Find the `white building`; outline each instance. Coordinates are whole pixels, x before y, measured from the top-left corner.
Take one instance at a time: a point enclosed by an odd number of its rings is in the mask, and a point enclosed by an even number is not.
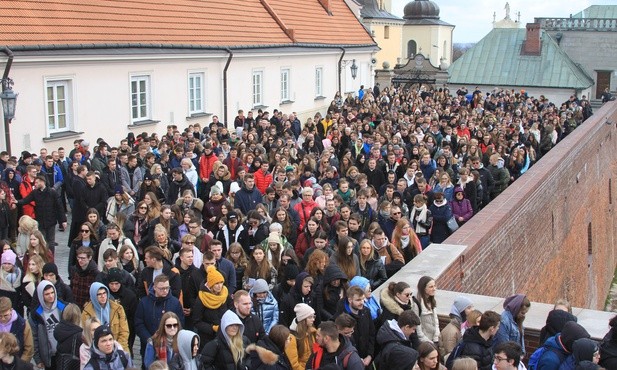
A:
[[[74,139],[82,137],[93,140],[101,136],[115,144],[129,132],[164,132],[166,125],[172,123],[182,127],[190,123],[209,124],[213,114],[231,126],[238,109],[297,112],[301,118],[326,109],[339,87],[343,93],[357,91],[361,85],[373,86],[371,59],[379,48],[343,0],[174,0],[158,3],[148,3],[131,0],[98,2],[94,5],[85,5],[77,0],[7,2],[0,11],[9,21],[0,35],[0,44],[5,45],[15,54],[9,76],[15,81],[14,90],[19,93],[16,116],[10,125],[11,147],[13,153],[23,150],[37,151],[41,148],[71,147]],[[354,63],[358,71],[355,80],[351,75],[351,67]]]

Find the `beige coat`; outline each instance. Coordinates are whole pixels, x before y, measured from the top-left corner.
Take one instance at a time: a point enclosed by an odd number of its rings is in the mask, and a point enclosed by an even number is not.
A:
[[[110,321],[109,325],[113,335],[117,342],[124,348],[129,348],[128,343],[129,334],[128,321],[123,306],[116,302],[117,301],[110,300]],[[86,320],[92,317],[96,317],[96,312],[92,304],[89,300],[85,305],[82,314],[82,325],[85,325]]]

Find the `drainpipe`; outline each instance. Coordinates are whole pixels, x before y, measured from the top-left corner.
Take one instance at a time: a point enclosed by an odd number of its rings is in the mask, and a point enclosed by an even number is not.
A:
[[[343,94],[341,86],[342,74],[342,62],[346,52],[344,48],[343,47],[339,47],[339,48],[342,52],[342,53],[338,62],[338,90],[342,97]]]
[[[8,88],[9,82],[8,78],[9,74],[12,64],[14,56],[12,51],[8,47],[0,47],[0,51],[8,56],[8,58],[2,78],[2,93]],[[10,156],[11,152],[10,127],[10,121],[4,118],[4,115],[3,115],[5,138],[6,149]]]
[[[223,101],[224,107],[224,121],[226,125],[229,125],[228,118],[228,97],[227,76],[227,72],[230,64],[233,57],[233,52],[228,48],[225,49],[229,55],[223,71],[223,95],[224,103]]]

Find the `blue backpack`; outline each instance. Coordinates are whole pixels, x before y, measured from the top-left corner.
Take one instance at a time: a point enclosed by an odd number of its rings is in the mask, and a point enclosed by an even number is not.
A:
[[[565,354],[561,351],[557,350],[556,348],[547,346],[548,345],[544,345],[537,349],[533,353],[530,357],[528,364],[528,370],[536,370],[541,359],[546,352],[550,351],[556,354],[559,358],[560,365],[566,358]]]

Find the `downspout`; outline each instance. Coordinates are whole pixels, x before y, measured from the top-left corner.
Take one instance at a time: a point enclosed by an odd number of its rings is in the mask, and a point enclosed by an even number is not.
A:
[[[12,64],[14,56],[12,51],[8,47],[4,46],[5,47],[0,47],[0,51],[8,56],[7,64],[6,64],[1,83],[2,83],[2,93],[9,88],[9,81],[8,77]],[[10,156],[11,152],[10,127],[10,121],[4,118],[4,115],[3,115],[5,138],[6,149]]]
[[[341,83],[342,77],[342,62],[345,55],[346,51],[343,47],[339,47],[339,48],[342,52],[341,56],[338,62],[338,91],[341,95],[342,96],[343,94],[341,86],[342,82]]]
[[[230,48],[225,48],[225,50],[229,55],[223,71],[223,95],[224,103],[223,101],[224,107],[224,121],[226,125],[229,125],[228,118],[228,97],[227,76],[227,72],[230,64],[233,57],[233,53]]]

